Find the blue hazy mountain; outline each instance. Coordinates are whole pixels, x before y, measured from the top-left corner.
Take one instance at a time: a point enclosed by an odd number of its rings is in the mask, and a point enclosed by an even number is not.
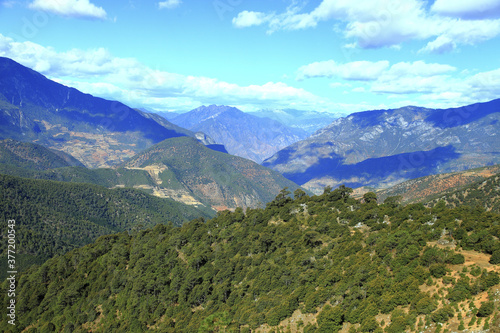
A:
[[[254,161],[260,163],[266,158],[271,156],[280,149],[307,137],[308,133],[301,129],[286,126],[275,120],[259,117],[243,112],[235,107],[211,105],[200,107],[170,119],[171,122],[175,124],[195,132],[199,131],[205,133],[215,140],[218,144],[223,144],[229,153],[235,155],[253,160]]]
[[[312,190],[321,191],[324,186],[336,186],[344,183],[352,187],[365,186],[388,187],[408,179],[439,173],[458,171],[500,163],[500,100],[495,100],[485,103],[479,103],[458,108],[442,109],[430,109],[409,106],[397,109],[359,112],[336,120],[307,139],[293,144],[283,149],[262,164],[278,171],[291,180]]]
[[[138,152],[166,139],[183,136],[195,136],[192,132],[172,124],[165,119],[160,123],[154,117],[146,116],[144,112],[129,107],[118,101],[112,101],[92,96],[50,80],[39,73],[19,64],[11,59],[0,57],[0,138],[9,138],[21,141],[34,142],[70,154],[89,167],[103,167],[115,165],[123,162]]]

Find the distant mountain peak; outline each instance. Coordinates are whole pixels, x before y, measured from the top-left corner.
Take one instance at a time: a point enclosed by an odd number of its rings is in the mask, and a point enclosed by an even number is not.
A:
[[[478,103],[458,108],[442,109],[433,109],[411,106],[394,109],[357,112],[335,120],[306,139],[290,145],[263,162],[263,165],[273,168],[297,183],[319,193],[325,185],[336,186],[343,184],[352,187],[366,186],[377,187],[388,187],[408,179],[439,173],[456,171],[500,163],[500,141],[497,136],[500,131],[500,99],[484,103]]]
[[[259,163],[280,149],[307,136],[306,132],[302,130],[289,127],[275,120],[259,117],[242,111],[235,107],[220,105],[210,105],[208,106],[201,106],[171,119],[171,121],[179,126],[190,129],[191,131],[207,133],[216,143],[223,144],[229,153],[235,155],[242,157],[247,158]]]

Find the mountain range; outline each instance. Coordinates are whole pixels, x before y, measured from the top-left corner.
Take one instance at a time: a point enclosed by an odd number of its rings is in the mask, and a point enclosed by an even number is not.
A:
[[[140,151],[168,138],[184,136],[195,136],[195,133],[179,127],[166,120],[129,107],[117,101],[111,101],[92,96],[50,80],[42,75],[7,58],[0,57],[0,138],[7,138],[38,143],[57,150],[66,152],[79,160],[88,167],[109,167],[123,162]],[[217,145],[215,149],[222,150]]]
[[[194,138],[186,136],[165,140],[137,154],[126,162],[114,168],[106,168],[88,169],[66,154],[60,153],[69,160],[64,160],[52,150],[36,144],[21,142],[10,139],[0,141],[0,173],[27,178],[96,184],[111,188],[134,188],[161,198],[168,198],[198,208],[206,215],[210,211],[261,206],[273,199],[283,187],[287,187],[293,190],[299,188],[296,184],[286,179],[277,172],[259,165],[255,162],[214,150],[209,148]]]
[[[476,184],[478,187],[490,177],[497,177],[500,172],[500,164],[490,166],[471,169],[463,171],[431,175],[406,181],[398,184],[387,189],[376,190],[377,198],[382,202],[387,198],[393,196],[399,196],[402,203],[406,203],[428,202],[444,196],[450,193],[463,190]],[[374,189],[364,188],[359,188],[354,192],[364,193]],[[489,210],[492,208],[485,205],[485,209]]]
[[[215,140],[218,144],[223,144],[229,153],[238,156],[246,158],[254,161],[260,163],[266,158],[271,156],[279,150],[299,140],[304,139],[308,136],[307,132],[301,129],[286,126],[279,122],[271,119],[258,117],[251,114],[245,113],[235,107],[211,105],[209,106],[203,106],[169,119],[175,124],[195,132],[201,132],[205,133]]]
[[[289,179],[313,191],[320,192],[326,186],[337,186],[343,183],[351,187],[368,186],[379,188],[386,188],[406,180],[433,174],[457,171],[500,163],[500,141],[498,135],[500,131],[500,99],[484,103],[479,103],[459,108],[443,109],[429,109],[409,106],[397,109],[360,112],[338,119],[306,139],[295,143],[283,149],[270,158],[264,161],[262,165],[275,169]]]
[[[437,110],[413,107],[361,112],[337,119],[296,110],[260,111],[269,118],[256,117],[229,106],[207,106],[175,117],[182,127],[154,113],[88,95],[61,85],[6,58],[0,58],[0,239],[11,239],[15,229],[15,284],[6,265],[12,257],[11,240],[0,242],[0,289],[6,291],[15,286],[15,296],[0,291],[0,306],[10,310],[15,299],[15,326],[0,318],[0,331],[9,332],[361,332],[454,332],[467,330],[495,332],[500,326],[500,227],[499,100],[451,109]],[[241,149],[258,159],[282,144],[287,146],[261,164],[229,153]],[[284,126],[270,119],[285,115]],[[330,122],[305,139],[322,121]],[[444,174],[477,166],[482,168]],[[354,191],[345,186],[365,186]]]
[[[190,197],[205,203],[217,210],[254,207],[260,206],[272,200],[282,188],[287,187],[291,190],[299,188],[296,184],[286,179],[277,172],[261,166],[255,162],[239,157],[215,151],[204,146],[194,139],[189,137],[181,137],[166,140],[136,155],[126,162],[123,167],[130,170],[144,170],[148,172],[154,181],[154,191],[175,198],[179,196]]]

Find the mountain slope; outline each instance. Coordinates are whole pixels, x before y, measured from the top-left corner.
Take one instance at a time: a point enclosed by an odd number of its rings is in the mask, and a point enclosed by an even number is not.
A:
[[[294,190],[299,187],[274,171],[242,158],[218,152],[207,148],[191,137],[181,137],[166,140],[136,155],[122,166],[128,169],[148,170],[154,175],[157,188],[174,189],[179,193],[184,193],[204,202],[217,209],[243,207],[254,207],[272,200],[284,186]]]
[[[40,145],[18,141],[10,139],[0,140],[0,165],[8,165],[33,170],[43,170],[73,166],[83,166],[83,164],[71,156],[62,152],[48,149]]]
[[[449,191],[435,195],[432,200],[428,200],[427,204],[433,205],[438,203],[443,200],[447,206],[452,207],[468,206],[476,208],[477,207],[481,207],[489,211],[500,213],[500,173],[497,165],[497,174],[494,175],[470,185],[453,191]]]
[[[200,131],[207,134],[215,140],[218,144],[223,144],[229,153],[238,156],[246,158],[254,161],[260,163],[266,158],[273,155],[278,150],[306,137],[307,133],[300,129],[294,129],[286,126],[274,120],[261,118],[245,113],[234,107],[210,105],[200,107],[171,119],[173,123],[196,132]]]
[[[401,202],[406,203],[426,202],[438,196],[441,197],[446,194],[452,192],[471,186],[477,182],[482,182],[494,175],[500,173],[500,165],[495,165],[486,167],[472,169],[464,171],[434,175],[424,177],[403,182],[387,189],[376,191],[377,197],[382,201],[391,196],[401,196]]]
[[[480,103],[460,108],[436,110],[413,107],[406,107],[398,109],[360,112],[337,120],[307,139],[296,143],[280,151],[265,161],[263,165],[273,168],[292,180],[310,189],[321,191],[325,185],[335,186],[345,183],[352,187],[371,186],[378,188],[391,186],[408,179],[439,173],[456,171],[500,163],[500,141],[498,135],[500,131],[500,99],[485,103]]]
[[[7,220],[16,220],[16,255],[19,271],[33,264],[40,264],[56,254],[61,254],[94,241],[100,236],[127,230],[140,229],[171,221],[174,225],[179,225],[194,218],[212,216],[198,209],[166,199],[156,198],[138,190],[130,189],[108,189],[97,185],[26,179],[12,176],[0,175],[0,188],[2,192],[0,199],[0,210],[2,214],[0,235],[2,239],[7,237]],[[5,264],[7,241],[0,244],[0,257]]]
[[[390,203],[379,206],[370,194],[362,202],[349,198],[349,189],[341,188],[315,197],[301,195],[294,201],[282,193],[265,208],[222,213],[206,223],[198,219],[185,224],[179,228],[162,224],[134,234],[123,233],[101,237],[94,243],[53,259],[19,276],[16,293],[17,330],[72,332],[86,331],[101,332],[274,332],[278,331],[307,332],[358,332],[457,331],[461,319],[470,331],[482,329],[486,321],[493,329],[500,324],[499,315],[500,230],[495,222],[500,215],[466,207],[454,209],[439,207],[433,209],[418,205],[401,206]],[[0,296],[0,305],[7,308],[9,299],[4,291]],[[0,331],[10,329],[5,320],[0,323]],[[8,281],[2,281],[2,289],[7,290]],[[457,245],[435,245],[446,241]]]
[[[276,172],[244,159],[219,152],[201,144],[200,140],[208,140],[203,138],[197,139],[186,137],[177,139],[169,139],[139,154],[128,163],[119,167],[90,169],[80,166],[70,166],[49,149],[32,143],[23,143],[12,140],[0,141],[0,173],[26,178],[88,183],[113,188],[135,188],[159,197],[172,199],[213,213],[213,209],[220,209],[242,207],[254,207],[267,203],[284,187],[296,189],[297,185],[287,180]],[[13,158],[10,150],[4,149],[11,155],[3,154],[1,142],[17,148],[15,152],[21,152]],[[168,150],[174,151],[171,155]]]
[[[111,101],[89,95],[50,80],[42,75],[7,58],[0,57],[0,138],[10,138],[21,141],[35,142],[67,153],[75,157],[88,167],[104,167],[118,164],[142,150],[167,138],[190,135],[190,133],[164,120],[160,124],[151,116],[145,116],[143,112],[131,108],[117,101]]]

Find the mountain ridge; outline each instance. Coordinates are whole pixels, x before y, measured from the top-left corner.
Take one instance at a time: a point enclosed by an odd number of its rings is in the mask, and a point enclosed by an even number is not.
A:
[[[411,203],[425,203],[436,197],[442,197],[451,192],[459,191],[463,188],[468,188],[478,182],[482,182],[500,172],[500,165],[489,166],[450,173],[432,175],[406,181],[384,190],[368,189],[361,188],[354,190],[361,195],[371,190],[376,193],[378,198],[382,201],[391,196],[401,196],[401,202],[406,204]]]
[[[73,156],[89,167],[108,167],[121,163],[143,149],[170,137],[195,136],[195,134],[179,127],[162,118],[131,108],[118,101],[112,101],[86,94],[48,79],[43,75],[8,58],[0,57],[0,138],[7,138],[38,143],[57,150],[63,151]],[[221,151],[222,147],[215,147]]]
[[[279,173],[246,159],[208,149],[193,138],[187,137],[179,137],[165,140],[149,148],[133,157],[120,166],[131,169],[138,169],[153,168],[157,174],[159,187],[164,182],[170,184],[177,184],[178,189],[192,195],[199,200],[204,200],[217,210],[229,208],[234,209],[238,207],[256,207],[271,200],[285,187],[295,190],[298,186],[280,175]]]
[[[286,126],[277,121],[269,119],[264,119],[242,111],[234,107],[211,105],[209,106],[201,106],[186,113],[171,118],[171,122],[196,132],[202,132],[207,134],[211,137],[218,143],[224,145],[229,153],[252,160],[259,163],[265,158],[270,156],[279,149],[306,137],[307,133],[300,129],[294,129]]]
[[[397,109],[359,112],[336,120],[307,139],[293,144],[283,149],[261,164],[276,170],[302,185],[319,192],[325,186],[337,186],[343,182],[352,187],[366,186],[379,187],[388,187],[405,180],[431,174],[456,171],[500,163],[500,144],[497,135],[500,131],[500,99],[458,108],[436,110],[417,107],[405,107]],[[368,165],[349,177],[342,176],[345,169],[361,164]],[[370,179],[370,172],[378,173],[383,176]],[[435,153],[441,149],[447,152],[447,157]],[[384,166],[384,162],[392,156],[392,164]],[[391,167],[394,171],[385,174],[386,167]]]

